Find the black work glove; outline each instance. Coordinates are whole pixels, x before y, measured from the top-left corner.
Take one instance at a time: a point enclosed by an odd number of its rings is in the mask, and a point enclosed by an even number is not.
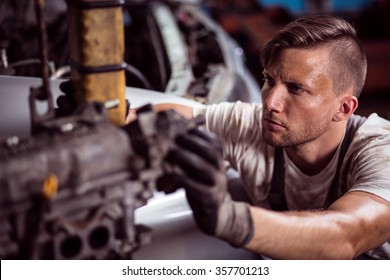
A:
[[[253,224],[248,203],[233,201],[227,190],[227,180],[224,162],[222,157],[221,146],[219,142],[209,134],[198,129],[195,129],[186,134],[181,135],[176,138],[177,148],[169,153],[168,157],[168,161],[178,166],[180,172],[176,173],[174,177],[175,183],[185,188],[187,199],[192,210],[196,222],[199,228],[207,234],[215,236],[228,242],[236,247],[241,247],[245,245],[252,239],[253,231]]]

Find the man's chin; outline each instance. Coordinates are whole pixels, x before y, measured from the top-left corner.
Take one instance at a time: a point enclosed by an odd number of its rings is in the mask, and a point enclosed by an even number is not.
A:
[[[282,139],[278,139],[278,138],[274,136],[276,135],[272,135],[272,133],[263,133],[263,138],[264,140],[267,144],[276,148],[280,148],[288,146]]]
[[[278,141],[272,137],[263,135],[264,141],[269,145],[275,147],[280,147],[280,143],[281,145],[280,141]]]
[[[266,143],[267,144],[276,148],[282,147],[279,142],[273,141],[268,139],[264,139]]]

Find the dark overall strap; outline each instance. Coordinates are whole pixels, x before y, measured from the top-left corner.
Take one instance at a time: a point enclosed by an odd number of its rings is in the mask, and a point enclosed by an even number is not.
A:
[[[273,175],[271,183],[271,188],[268,197],[271,209],[278,211],[284,211],[288,210],[286,201],[285,196],[284,184],[285,174],[285,170],[283,152],[283,148],[275,148],[274,164]]]
[[[284,211],[288,210],[287,204],[285,196],[285,163],[283,155],[283,148],[276,148],[275,151],[273,176],[271,182],[271,187],[269,195],[269,201],[271,208],[276,211]],[[330,189],[327,197],[326,204],[326,208],[337,199],[341,195],[346,192],[346,186],[341,186],[344,188],[340,193],[339,188],[339,178],[341,166],[347,151],[352,140],[358,128],[363,124],[366,119],[365,117],[353,116],[348,121],[345,135],[342,143],[340,148],[340,152],[337,165],[337,170]]]

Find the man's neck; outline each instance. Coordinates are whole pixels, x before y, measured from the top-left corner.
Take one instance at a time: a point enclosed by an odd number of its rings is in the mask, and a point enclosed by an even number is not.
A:
[[[335,127],[319,138],[315,140],[298,146],[285,148],[287,154],[293,163],[304,173],[308,175],[315,175],[321,172],[328,164],[332,159],[338,147],[344,136],[346,124],[345,122],[335,124]]]

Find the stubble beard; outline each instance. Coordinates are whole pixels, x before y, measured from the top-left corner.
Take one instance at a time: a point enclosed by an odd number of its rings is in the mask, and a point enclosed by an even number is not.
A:
[[[278,148],[296,147],[301,146],[318,138],[329,128],[329,124],[325,122],[320,123],[313,121],[308,122],[295,131],[291,131],[289,126],[284,123],[286,127],[286,132],[273,132],[267,129],[264,125],[264,120],[262,120],[262,136],[265,142],[269,145]]]

